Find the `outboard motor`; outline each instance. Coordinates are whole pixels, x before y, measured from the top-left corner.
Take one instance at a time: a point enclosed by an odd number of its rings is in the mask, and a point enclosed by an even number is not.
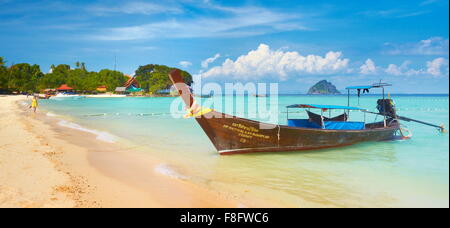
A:
[[[377,108],[379,112],[379,113],[384,114],[393,118],[397,118],[395,104],[393,100],[391,99],[379,99],[377,102]]]

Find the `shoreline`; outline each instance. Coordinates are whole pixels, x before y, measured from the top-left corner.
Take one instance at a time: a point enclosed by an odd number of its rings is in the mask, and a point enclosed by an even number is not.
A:
[[[19,102],[26,99],[26,96],[8,96],[0,98],[0,104],[2,110],[0,137],[5,140],[0,141],[1,154],[0,173],[0,207],[236,207],[243,206],[233,198],[180,179],[158,172],[158,167],[165,163],[144,154],[134,153],[127,153],[128,149],[117,143],[113,144],[96,140],[91,133],[68,128],[57,125],[58,120],[38,111],[36,115],[20,106]],[[22,176],[25,180],[21,182],[16,181]],[[21,167],[19,163],[25,163],[27,167]],[[33,174],[27,171],[33,169]],[[29,147],[23,144],[30,143]]]

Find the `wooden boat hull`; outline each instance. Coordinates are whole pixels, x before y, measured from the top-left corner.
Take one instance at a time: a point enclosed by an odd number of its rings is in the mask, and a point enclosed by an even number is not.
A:
[[[399,128],[398,122],[393,122],[387,128],[381,127],[372,129],[358,130],[333,130],[291,127],[283,125],[274,125],[228,115],[214,111],[202,115],[195,118],[220,154],[230,154],[256,152],[297,151],[337,147],[350,145],[362,142],[373,141],[380,141],[393,139]],[[382,126],[382,122],[377,124]]]

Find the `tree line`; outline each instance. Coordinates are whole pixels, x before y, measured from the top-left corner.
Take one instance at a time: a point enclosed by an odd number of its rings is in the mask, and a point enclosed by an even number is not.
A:
[[[129,78],[121,72],[108,69],[103,69],[97,72],[87,70],[85,63],[81,62],[74,63],[76,67],[72,69],[68,64],[52,65],[49,73],[43,73],[38,65],[34,64],[22,63],[7,66],[4,58],[0,56],[0,92],[6,93],[17,92],[28,93],[41,92],[46,89],[53,89],[65,84],[81,92],[94,92],[98,86],[106,86],[108,92],[112,92],[118,87],[123,86]],[[150,64],[139,67],[135,72],[137,81],[145,92],[158,93],[156,92],[170,88],[171,84],[170,79],[166,76],[174,68],[163,65]],[[192,77],[187,71],[180,71],[186,82],[189,86],[192,82]]]

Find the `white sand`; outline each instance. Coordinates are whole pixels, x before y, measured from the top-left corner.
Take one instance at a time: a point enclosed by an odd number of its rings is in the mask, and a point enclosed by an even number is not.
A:
[[[53,147],[42,144],[40,140],[34,135],[27,131],[25,126],[19,120],[20,117],[15,113],[16,107],[15,101],[25,98],[21,96],[14,96],[12,97],[0,97],[0,192],[0,207],[71,207],[75,206],[75,202],[64,194],[55,190],[56,187],[67,185],[70,181],[68,176],[56,170],[51,161],[42,154],[55,152]]]

